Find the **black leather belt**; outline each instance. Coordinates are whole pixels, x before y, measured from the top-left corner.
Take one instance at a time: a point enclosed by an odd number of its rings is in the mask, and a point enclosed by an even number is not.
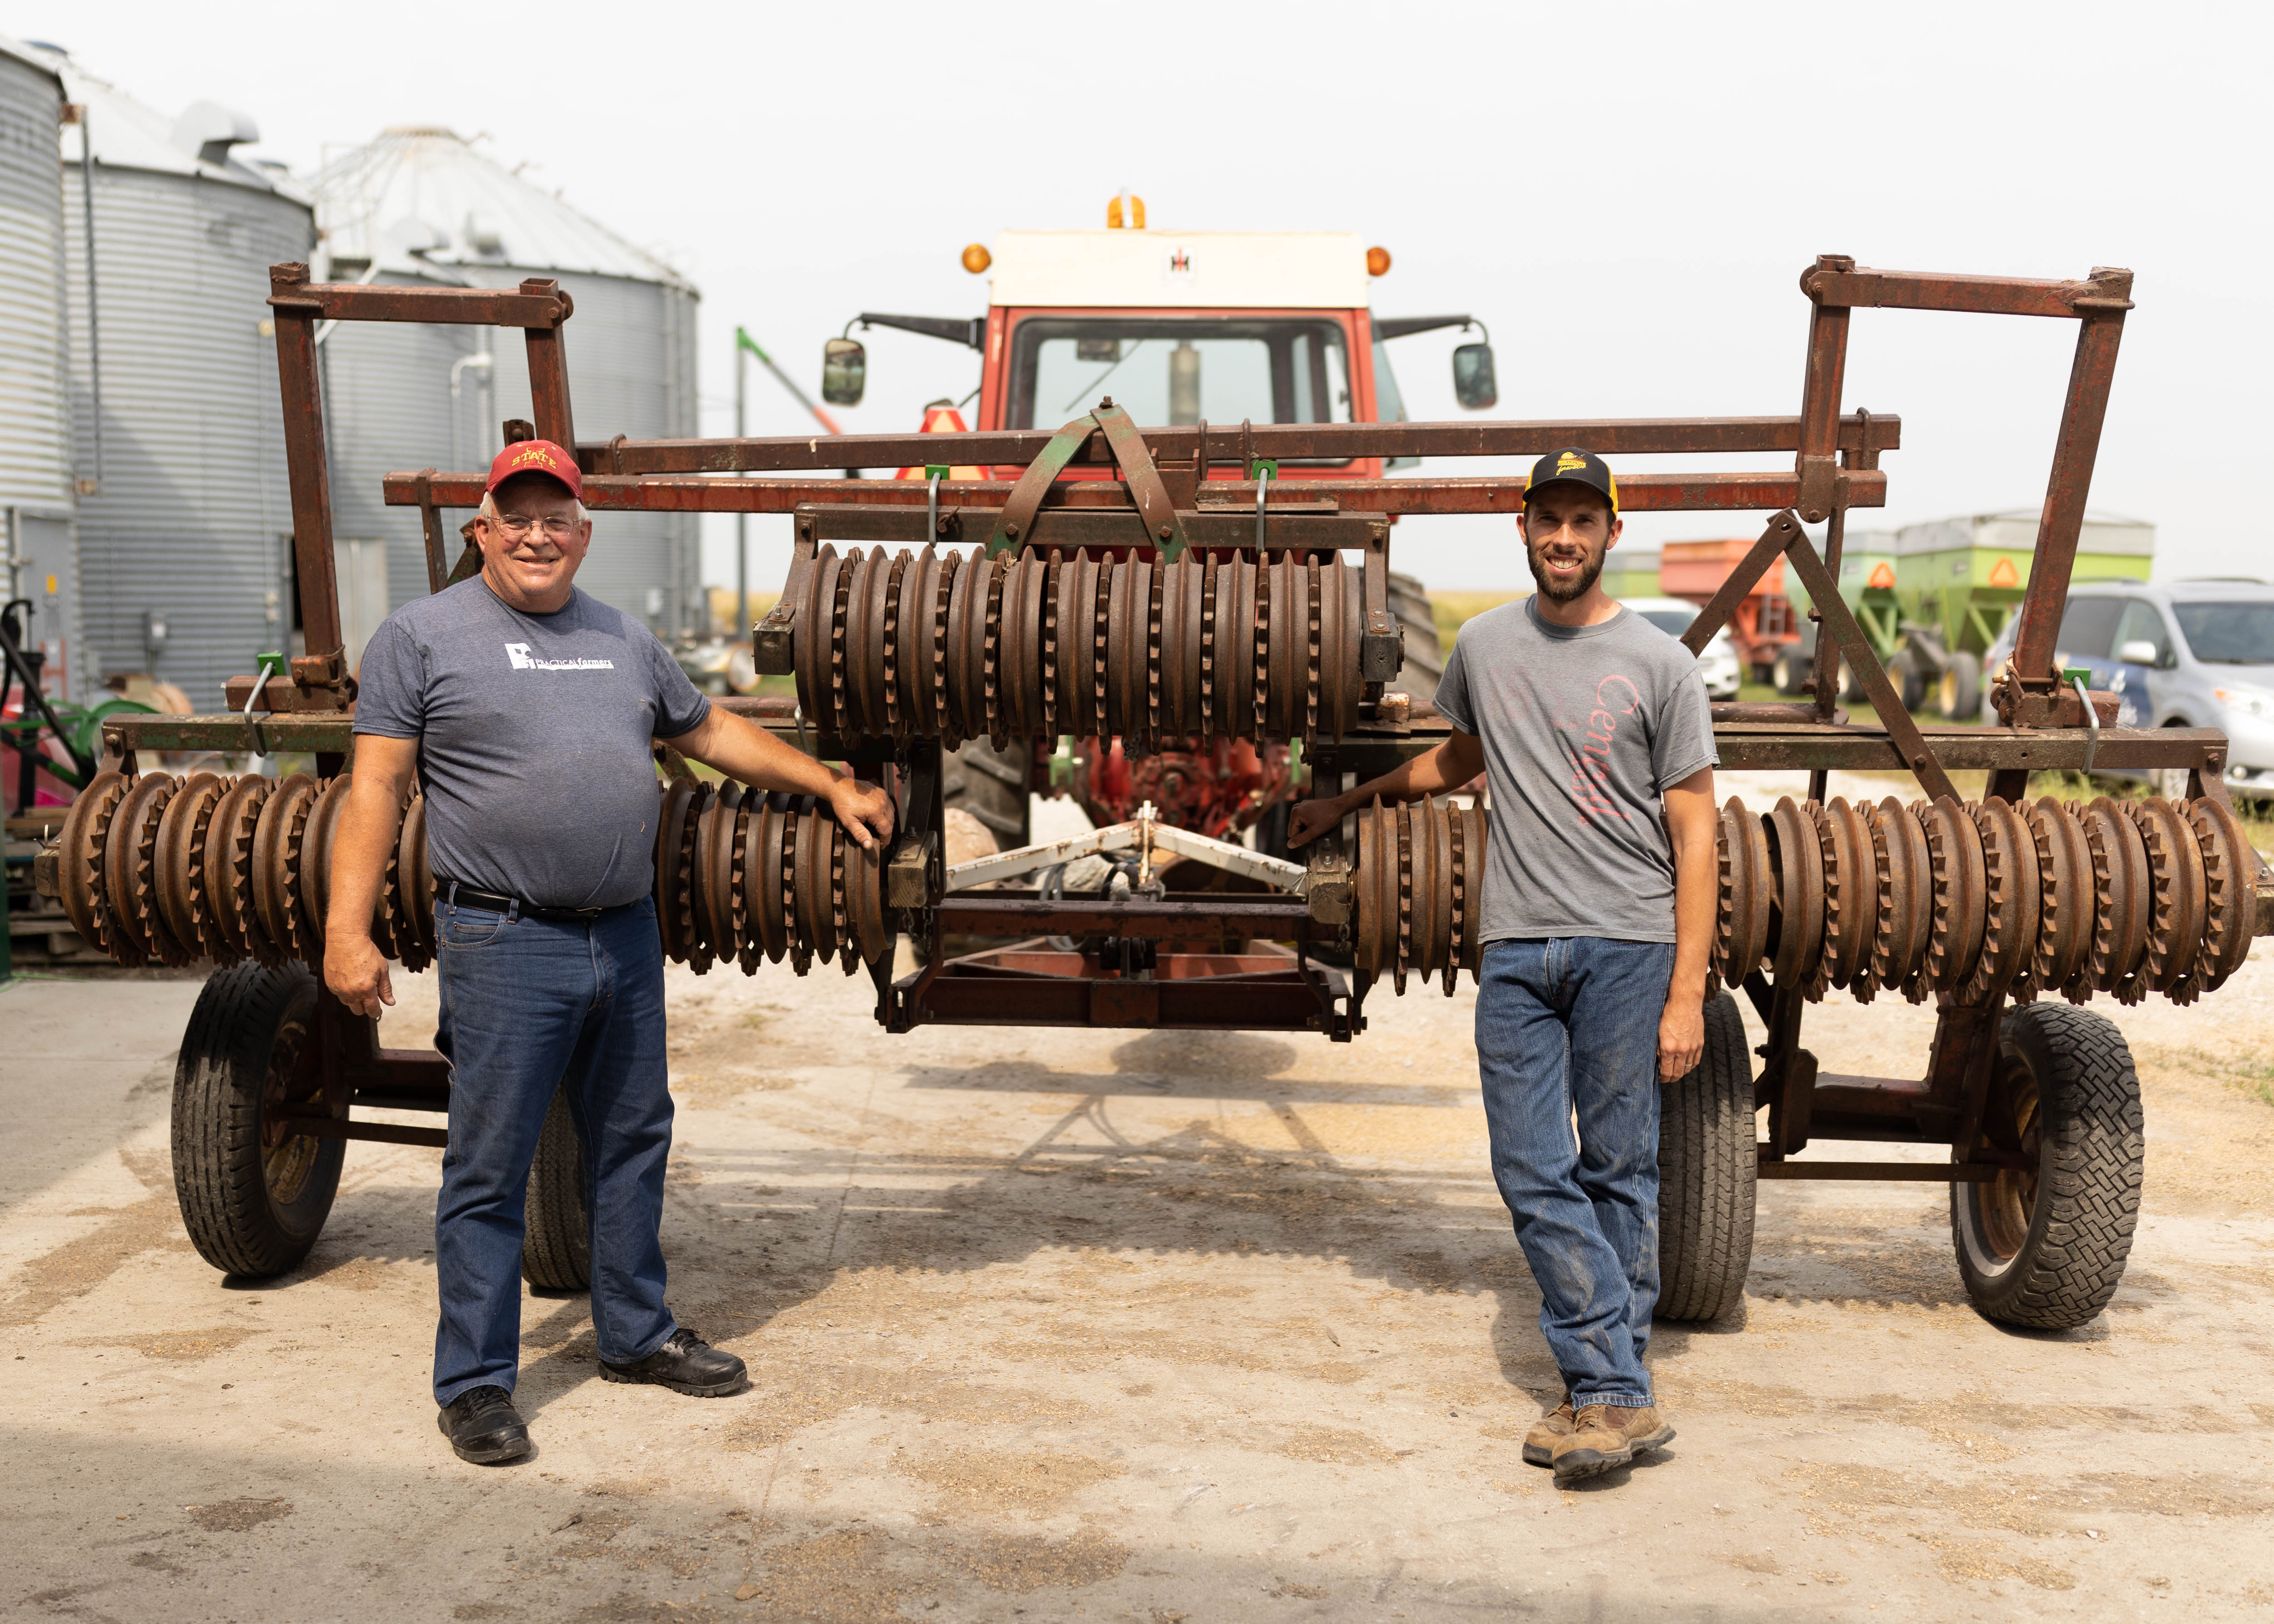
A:
[[[434,881],[434,898],[439,906],[458,906],[553,922],[588,923],[614,910],[602,907],[568,908],[541,906],[511,897],[478,890],[454,881],[439,878]]]

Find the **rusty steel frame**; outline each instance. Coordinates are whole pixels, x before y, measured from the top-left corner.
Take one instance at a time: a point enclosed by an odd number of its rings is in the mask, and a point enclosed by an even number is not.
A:
[[[821,532],[890,543],[978,541],[998,531],[1014,500],[1032,547],[1145,545],[1147,520],[1166,490],[1179,539],[1216,551],[1250,545],[1258,497],[1269,505],[1272,550],[1359,550],[1367,556],[1366,631],[1391,632],[1383,589],[1389,515],[1518,512],[1523,477],[1353,481],[1294,466],[1277,491],[1246,478],[1258,459],[1346,461],[1361,456],[1533,456],[1573,443],[1608,455],[1791,454],[1792,471],[1630,475],[1620,483],[1626,511],[1771,511],[1769,524],[1684,639],[1701,648],[1775,557],[1789,558],[1825,628],[1809,705],[1717,707],[1715,733],[1728,767],[1806,767],[1818,799],[1832,770],[1908,770],[1932,796],[1950,793],[1949,769],[1989,768],[1992,793],[2018,797],[2031,771],[2082,765],[2089,746],[2081,703],[2060,690],[2052,655],[2131,291],[2130,272],[2102,267],[2074,282],[1888,272],[1822,255],[1800,277],[1811,307],[1799,413],[1790,417],[1485,423],[1192,425],[1134,431],[1107,422],[1052,455],[1075,475],[1020,499],[1016,480],[943,481],[937,529],[925,533],[920,482],[794,477],[939,462],[991,469],[1032,465],[1057,437],[1046,431],[716,440],[575,440],[562,335],[572,301],[546,278],[509,290],[314,285],[300,264],[271,268],[303,625],[314,656],[264,687],[270,746],[338,760],[350,747],[351,687],[343,678],[315,335],[320,321],[425,321],[522,327],[526,338],[535,422],[508,429],[574,447],[595,510],[795,513],[802,554]],[[1909,716],[1835,588],[1848,509],[1886,503],[1880,455],[1901,447],[1900,418],[1841,409],[1851,317],[1856,308],[1967,312],[2077,320],[2078,340],[2018,628],[2012,680],[1998,689],[1999,729],[1922,727]],[[902,917],[933,949],[926,967],[894,982],[878,965],[879,1020],[895,1032],[928,1021],[1214,1026],[1323,1030],[1344,1041],[1363,1027],[1362,989],[1343,972],[1309,961],[1303,943],[1330,934],[1298,899],[1188,899],[1137,907],[998,896],[935,898]],[[1988,1179],[2006,1164],[1977,1139],[2004,996],[1967,1006],[1944,996],[1924,1080],[1828,1076],[1799,1043],[1801,996],[1752,973],[1743,988],[1771,1027],[1756,1095],[1771,1112],[1763,1177]],[[448,1079],[439,1055],[379,1049],[373,1025],[347,1016],[325,991],[320,998],[324,1111],[294,1125],[346,1137],[395,1139],[432,1132],[350,1122],[350,1103],[441,1109]],[[830,759],[895,763],[913,835],[936,840],[939,826],[937,741],[898,746],[808,736],[782,702],[752,701],[733,707]],[[1164,975],[1135,982],[1033,942],[949,959],[939,951],[945,931],[1045,931],[1158,940]],[[1358,730],[1312,754],[1321,782],[1371,775],[1441,743],[1445,726],[1426,710],[1364,716]],[[2098,765],[2187,767],[2194,793],[2225,801],[2223,734],[2101,727]],[[447,573],[440,512],[478,503],[483,476],[428,469],[387,475],[385,501],[420,508],[433,588],[468,574],[467,559]],[[105,756],[129,767],[139,749],[242,748],[247,721],[232,716],[110,718]],[[1788,1162],[1811,1137],[1964,1146],[1956,1164]],[[1878,726],[1846,726],[1833,691],[1843,654],[1873,699]],[[1260,954],[1238,945],[1259,929],[1299,945]],[[1128,466],[1133,438],[1145,486],[1096,475]],[[1820,553],[1802,526],[1827,526]],[[1211,936],[1233,944],[1230,953],[1199,951]]]

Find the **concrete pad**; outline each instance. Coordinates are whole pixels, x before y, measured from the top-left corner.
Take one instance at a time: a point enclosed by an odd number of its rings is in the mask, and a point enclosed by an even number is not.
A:
[[[436,1151],[354,1144],[331,1222],[305,1266],[276,1282],[224,1281],[190,1251],[173,1207],[164,1130],[173,1052],[197,989],[187,982],[25,982],[0,994],[10,1153],[0,1171],[0,1514],[11,1531],[0,1613],[104,1619],[1237,1619],[2226,1618],[2274,1606],[2273,1213],[2263,1175],[2274,1148],[2274,974],[2264,948],[2233,984],[2193,1009],[2099,1004],[2131,1037],[2149,1098],[2148,1210],[2123,1289],[2093,1324],[2059,1335],[2014,1333],[1977,1316],[1959,1286],[1941,1185],[1768,1184],[1743,1311],[1713,1326],[1659,1326],[1653,1363],[1677,1440],[1647,1462],[1566,1492],[1518,1459],[1521,1435],[1559,1390],[1535,1324],[1539,1302],[1487,1174],[1470,1036],[1472,992],[1378,993],[1356,1044],[1281,1035],[937,1029],[891,1039],[871,1023],[866,978],[672,972],[676,1137],[665,1237],[681,1318],[751,1363],[752,1391],[714,1402],[600,1382],[583,1297],[529,1295],[519,1395],[539,1447],[515,1467],[462,1465],[436,1432],[429,1392]],[[1931,1011],[1834,997],[1809,1014],[1809,1041],[1828,1070],[1917,1072]],[[402,977],[390,1044],[432,1035],[432,977]]]

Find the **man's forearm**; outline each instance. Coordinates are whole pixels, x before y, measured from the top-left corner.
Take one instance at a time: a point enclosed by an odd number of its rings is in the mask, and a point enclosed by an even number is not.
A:
[[[840,775],[825,763],[810,757],[758,725],[714,706],[694,733],[669,741],[681,751],[730,777],[761,789],[825,796]]]
[[[1685,997],[1702,999],[1719,906],[1719,875],[1716,816],[1712,803],[1710,769],[1667,796],[1668,831],[1675,868],[1675,906],[1676,951],[1671,990]]]
[[[1702,999],[1708,967],[1718,902],[1718,879],[1713,848],[1709,844],[1702,859],[1693,854],[1677,867],[1675,909],[1676,948],[1671,994]]]
[[[1387,803],[1396,804],[1447,793],[1472,781],[1481,765],[1468,759],[1474,750],[1474,739],[1461,734],[1422,756],[1412,758],[1384,774],[1330,800],[1338,818],[1370,804],[1377,796]]]
[[[399,832],[402,808],[395,789],[374,775],[358,774],[350,780],[348,801],[333,838],[325,929],[328,939],[346,942],[369,940],[386,865]]]

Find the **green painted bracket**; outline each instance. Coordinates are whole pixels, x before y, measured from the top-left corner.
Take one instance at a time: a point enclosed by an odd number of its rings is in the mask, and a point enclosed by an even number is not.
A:
[[[998,524],[983,552],[990,559],[1019,546],[1025,528],[1040,505],[1044,492],[1099,425],[1095,413],[1073,420],[1058,430],[1017,483],[998,517]]]

